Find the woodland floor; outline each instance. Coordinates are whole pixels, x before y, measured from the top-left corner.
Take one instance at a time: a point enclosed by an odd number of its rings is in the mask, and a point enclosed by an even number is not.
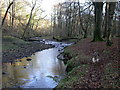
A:
[[[91,43],[92,39],[84,39],[78,42],[77,43],[66,48],[65,47],[64,56],[67,58],[63,61],[67,63],[67,70],[66,68],[67,73],[66,77],[60,81],[59,85],[55,88],[71,88],[75,89],[82,88],[120,88],[120,84],[119,86],[120,80],[119,73],[118,73],[120,68],[118,64],[119,64],[120,56],[119,58],[120,52],[119,46],[120,44],[118,41],[120,41],[120,38],[115,38],[111,40],[113,41],[113,42],[112,46],[106,46],[106,42],[92,42]],[[99,62],[95,62],[94,64],[92,61],[93,56],[94,58],[94,53],[95,53],[97,52],[99,60]]]

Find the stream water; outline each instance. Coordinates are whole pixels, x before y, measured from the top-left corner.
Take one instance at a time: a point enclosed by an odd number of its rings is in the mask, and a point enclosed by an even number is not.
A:
[[[64,77],[65,73],[65,70],[66,66],[65,66],[63,61],[59,60],[57,57],[63,50],[63,48],[69,45],[71,45],[71,43],[67,43],[51,41],[42,40],[41,42],[44,42],[46,44],[51,44],[56,46],[53,48],[48,49],[44,50],[34,53],[31,57],[27,57],[20,59],[15,60],[15,63],[13,64],[9,63],[5,63],[5,73],[7,74],[3,74],[2,83],[3,81],[3,88],[7,87],[18,88],[16,87],[25,88],[52,88],[56,87],[60,79]]]

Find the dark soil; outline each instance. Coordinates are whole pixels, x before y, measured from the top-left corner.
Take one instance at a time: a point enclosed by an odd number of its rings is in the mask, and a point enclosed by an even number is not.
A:
[[[31,42],[33,43],[23,45],[16,49],[13,49],[5,51],[2,52],[2,61],[3,63],[10,62],[12,63],[15,59],[20,59],[21,58],[30,56],[34,53],[38,51],[39,51],[50,48],[54,47],[54,46],[49,44],[49,45],[43,43],[37,42]]]

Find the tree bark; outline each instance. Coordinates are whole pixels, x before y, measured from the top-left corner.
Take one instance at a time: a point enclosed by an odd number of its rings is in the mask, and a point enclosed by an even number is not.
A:
[[[108,25],[107,36],[107,46],[111,46],[112,42],[111,44],[110,38],[112,27],[112,21],[115,8],[116,4],[116,2],[109,2],[108,17],[108,23],[109,21]]]
[[[105,13],[105,18],[104,16],[105,20],[104,18],[105,22],[105,26],[103,34],[103,38],[106,38],[107,36],[108,24],[107,25],[108,21],[108,12],[109,4],[110,3],[106,2]]]
[[[101,37],[101,28],[102,16],[103,6],[103,2],[93,2],[95,10],[94,9],[95,19],[94,33],[93,41],[103,41],[103,39]]]
[[[80,25],[84,33],[84,34],[83,38],[87,38],[87,29],[86,31],[83,25],[83,22],[80,9],[80,5],[79,0],[78,1],[79,13],[79,17]]]
[[[2,23],[2,18],[1,11],[1,7],[0,10],[0,27]]]
[[[15,15],[15,0],[13,0],[12,11],[12,27],[13,27]]]
[[[88,23],[90,18],[89,17],[89,16],[88,17],[86,22],[84,26],[84,22],[85,20],[81,19],[84,17],[81,16],[81,12],[82,13],[80,9],[80,5],[79,0],[78,1],[78,6],[79,12],[78,10],[79,14],[79,17],[80,25],[82,29],[82,30],[84,33],[83,38],[87,38],[88,34],[88,29],[89,23]],[[88,15],[91,13],[92,9],[91,9]],[[89,8],[91,6],[90,4]]]
[[[32,14],[36,4],[36,1],[31,10],[31,11],[29,19],[24,30],[22,38],[24,38],[25,35],[30,23],[32,16]]]
[[[13,0],[9,5],[6,11],[3,19],[2,22],[1,26],[5,25],[4,24],[4,22],[6,18],[8,11],[13,3]]]

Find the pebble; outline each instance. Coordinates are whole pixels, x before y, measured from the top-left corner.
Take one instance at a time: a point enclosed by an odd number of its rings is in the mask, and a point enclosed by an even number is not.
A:
[[[26,66],[23,67],[26,68]]]
[[[4,75],[7,73],[3,72],[1,73]]]
[[[22,60],[18,60],[21,62],[22,62]]]
[[[25,60],[30,61],[33,59],[28,58]]]

